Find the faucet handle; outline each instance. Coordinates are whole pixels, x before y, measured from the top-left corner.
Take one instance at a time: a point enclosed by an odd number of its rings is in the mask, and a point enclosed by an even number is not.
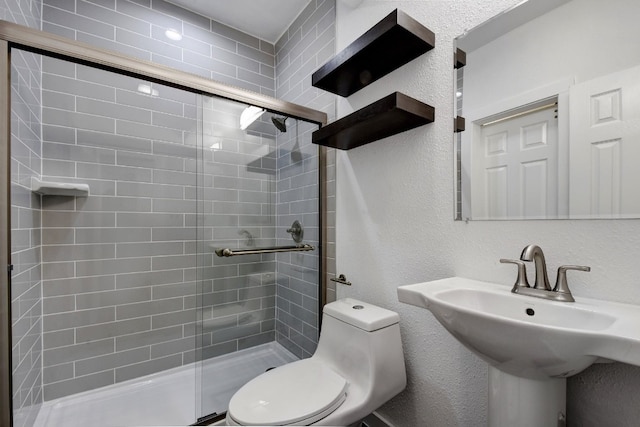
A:
[[[555,286],[553,290],[555,292],[565,293],[571,295],[568,285],[566,274],[567,270],[573,270],[589,272],[592,269],[588,266],[570,265],[565,265],[558,268],[557,278]]]
[[[520,260],[506,259],[500,259],[500,263],[507,263],[514,264],[518,266],[518,273],[516,281],[512,289],[512,292],[517,293],[518,289],[522,287],[529,288],[530,286],[527,279],[526,268],[525,262]]]

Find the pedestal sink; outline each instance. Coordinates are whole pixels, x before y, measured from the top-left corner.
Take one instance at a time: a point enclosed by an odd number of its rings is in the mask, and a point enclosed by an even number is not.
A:
[[[576,298],[576,302],[558,302],[511,293],[507,286],[457,277],[398,287],[399,301],[429,309],[439,322],[467,348],[489,364],[489,425],[494,426],[548,426],[563,425],[566,400],[566,377],[579,373],[600,358],[627,363],[640,366],[640,306],[582,298]]]

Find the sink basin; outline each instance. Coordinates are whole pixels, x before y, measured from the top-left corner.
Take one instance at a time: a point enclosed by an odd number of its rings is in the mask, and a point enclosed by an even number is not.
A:
[[[627,363],[640,366],[640,306],[581,298],[571,303],[553,301],[511,293],[507,286],[457,277],[398,287],[399,301],[429,309],[439,322],[466,347],[498,370],[518,377],[534,379],[562,378],[577,374],[601,358]]]

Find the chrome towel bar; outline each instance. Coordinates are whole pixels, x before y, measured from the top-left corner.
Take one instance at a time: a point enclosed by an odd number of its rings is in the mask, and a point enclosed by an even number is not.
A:
[[[228,257],[240,255],[246,255],[261,254],[283,252],[289,252],[310,251],[315,250],[315,247],[307,244],[291,246],[281,246],[264,248],[246,249],[240,249],[220,248],[215,250],[216,255],[220,257]]]

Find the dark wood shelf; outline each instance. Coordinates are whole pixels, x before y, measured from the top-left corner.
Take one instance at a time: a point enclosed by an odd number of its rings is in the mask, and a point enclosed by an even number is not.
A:
[[[435,45],[435,37],[434,33],[400,10],[396,9],[319,69],[312,76],[312,85],[341,96],[346,97],[352,94],[394,70],[432,49]]]
[[[349,115],[313,132],[312,137],[312,143],[339,149],[347,150],[433,122],[435,112],[434,108],[399,92],[395,92]]]
[[[465,130],[465,118],[461,116],[456,116],[454,119],[454,133],[461,132]]]

